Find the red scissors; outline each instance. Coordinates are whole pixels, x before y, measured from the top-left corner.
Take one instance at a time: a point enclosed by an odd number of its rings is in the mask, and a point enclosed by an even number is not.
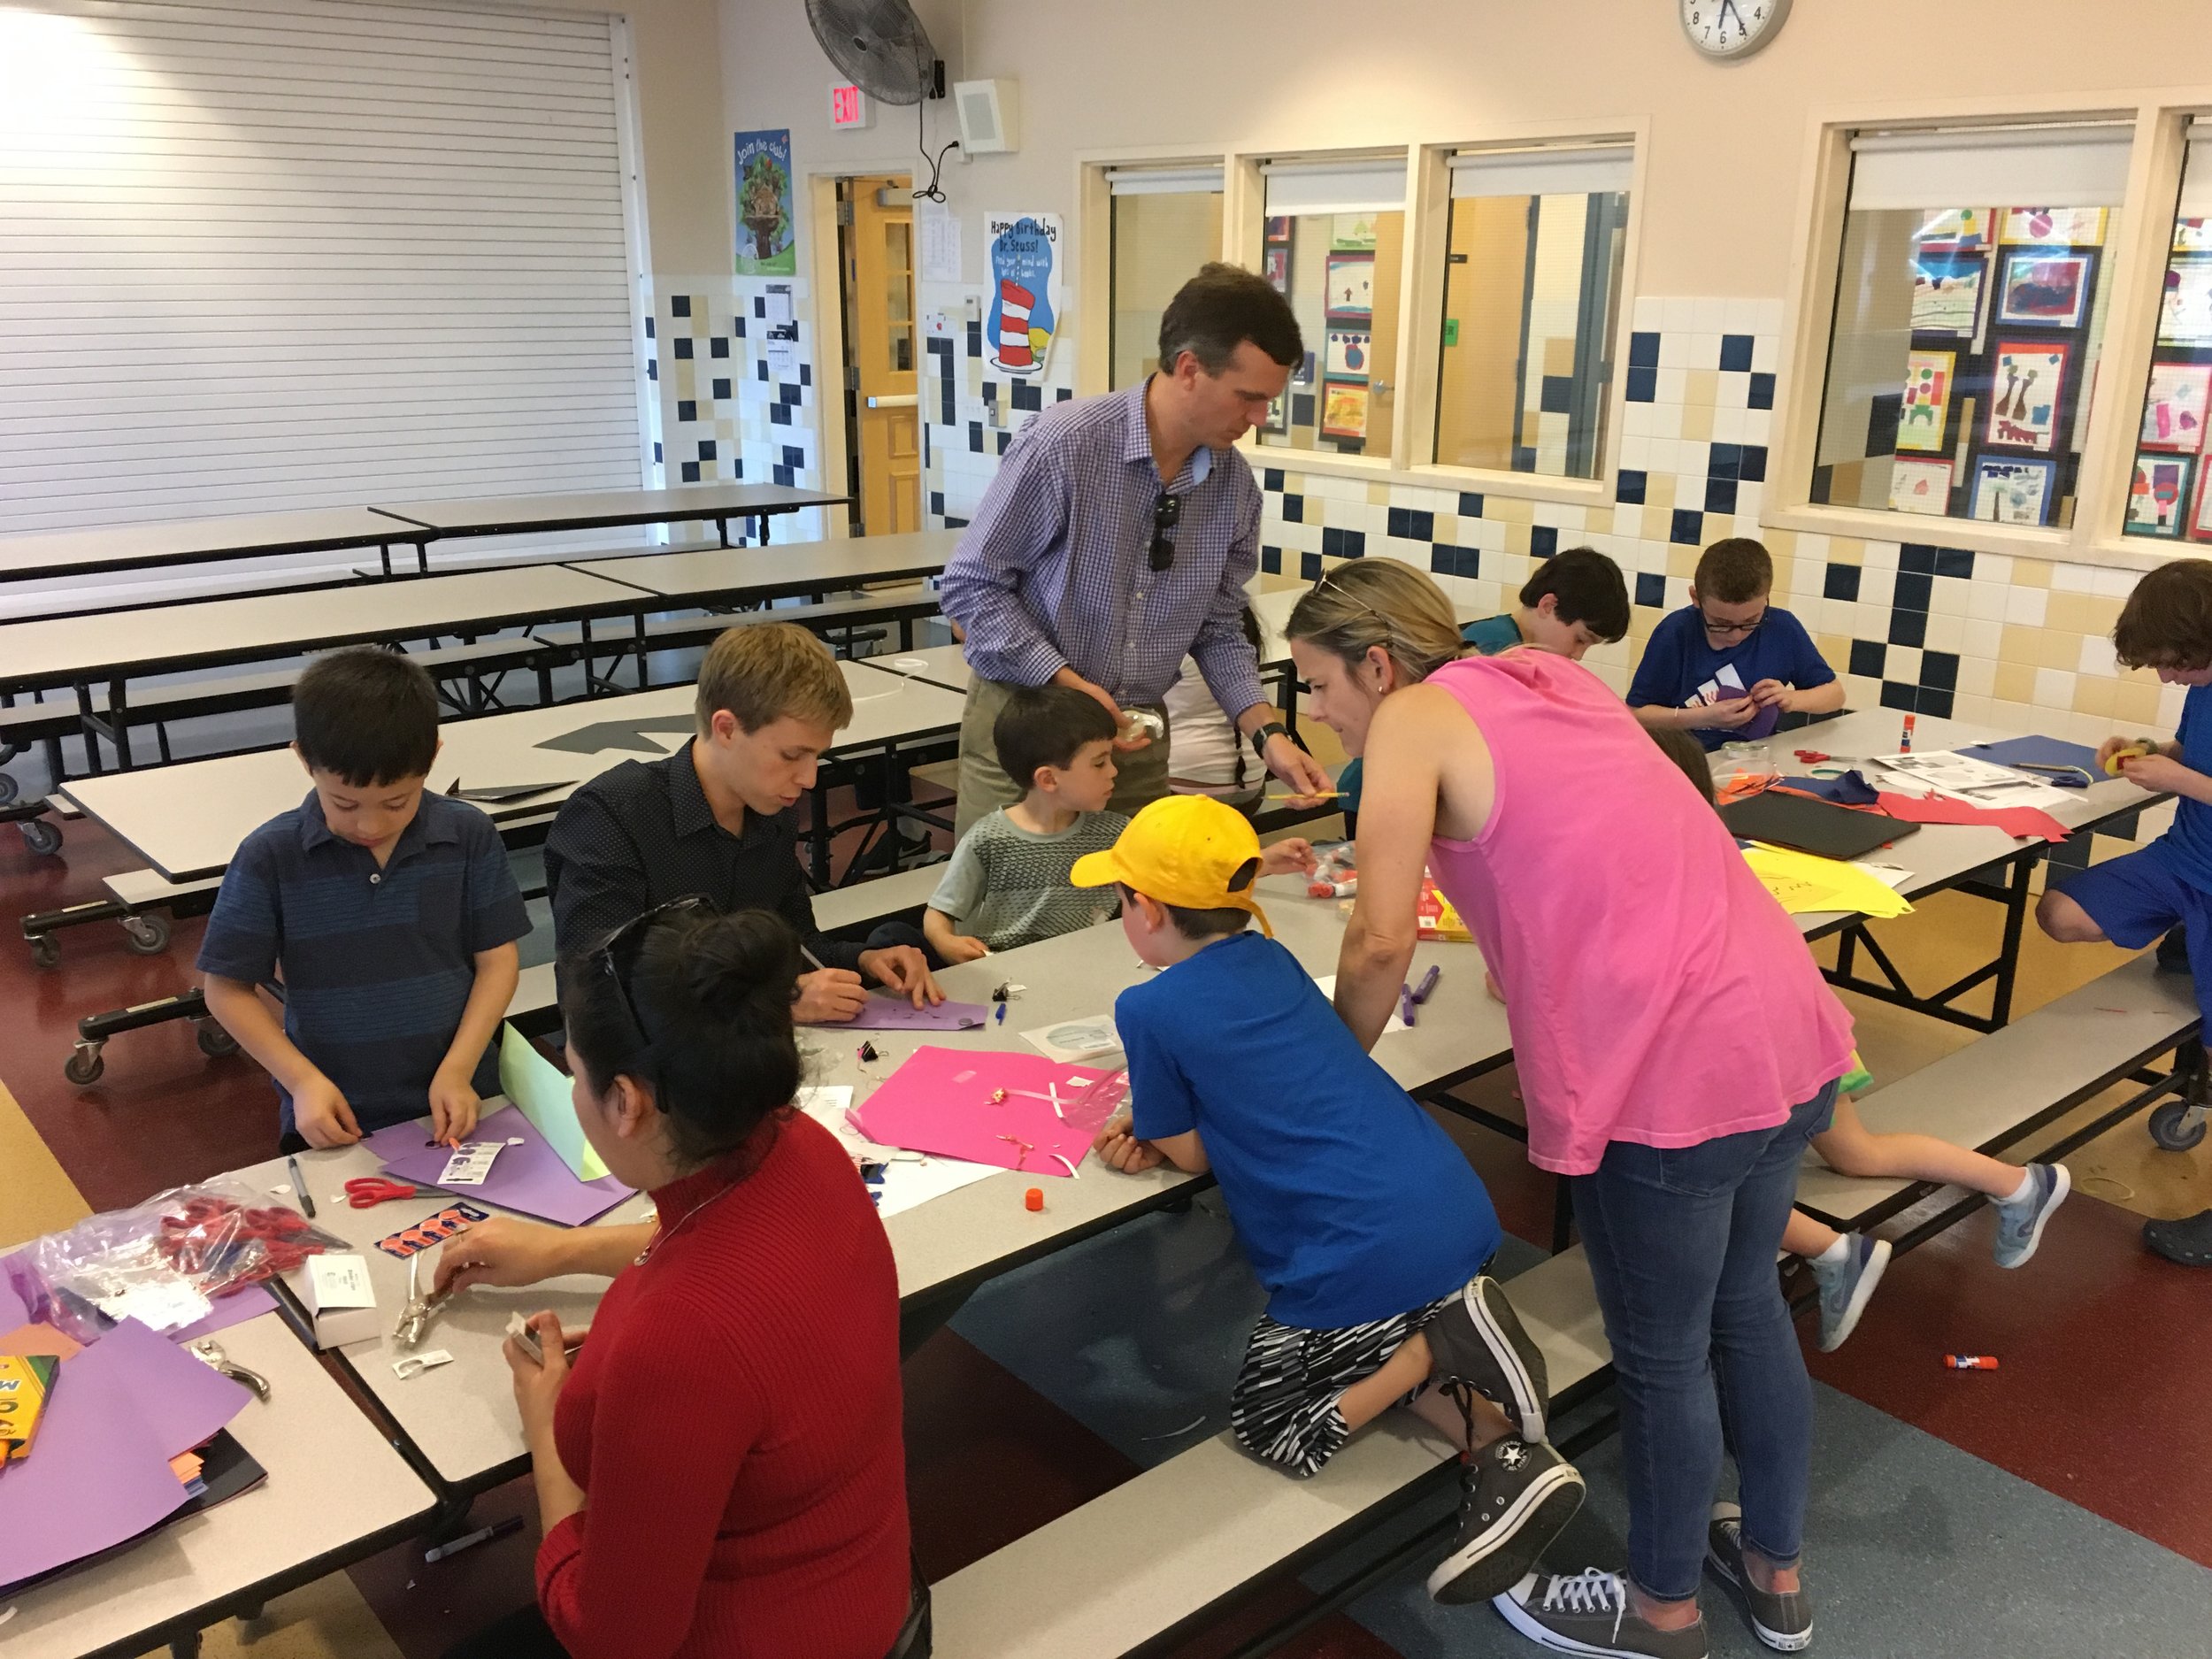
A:
[[[348,1179],[343,1185],[349,1205],[357,1209],[366,1209],[383,1202],[419,1196],[419,1189],[414,1186],[390,1180],[380,1177],[365,1178]]]

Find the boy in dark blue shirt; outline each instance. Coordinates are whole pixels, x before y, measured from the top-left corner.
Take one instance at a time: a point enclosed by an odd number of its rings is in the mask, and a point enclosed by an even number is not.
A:
[[[1773,569],[1769,553],[1758,541],[1738,537],[1716,541],[1702,553],[1689,590],[1690,605],[1666,617],[1652,631],[1625,701],[1647,726],[1690,730],[1708,752],[1733,739],[1755,740],[1768,735],[1784,713],[1818,714],[1842,708],[1844,687],[1793,613],[1770,604]]]
[[[1163,1163],[1217,1176],[1240,1241],[1270,1296],[1232,1395],[1232,1430],[1247,1450],[1301,1477],[1315,1474],[1354,1432],[1393,1405],[1406,1404],[1468,1455],[1458,1536],[1428,1586],[1440,1601],[1483,1600],[1515,1584],[1581,1504],[1582,1477],[1546,1443],[1545,1362],[1496,1282],[1482,1272],[1502,1234],[1485,1188],[1451,1141],[1361,1048],[1307,972],[1279,943],[1246,931],[1252,917],[1268,924],[1250,895],[1262,853],[1250,823],[1223,803],[1189,795],[1153,802],[1132,820],[1112,849],[1077,861],[1075,885],[1119,888],[1125,933],[1141,959],[1166,972],[1121,994],[1114,1012],[1128,1060],[1132,1107],[1102,1127],[1096,1145],[1105,1163],[1132,1172]]]
[[[366,1133],[430,1113],[437,1139],[457,1146],[475,1127],[480,1096],[499,1092],[492,1041],[518,983],[518,941],[530,926],[497,830],[475,805],[424,791],[439,748],[437,691],[421,669],[396,653],[365,648],[332,653],[309,667],[295,690],[296,750],[314,785],[301,806],[268,822],[244,841],[225,873],[198,956],[209,1011],[273,1077],[280,1099],[283,1151],[349,1144]],[[280,977],[285,1008],[280,1025],[257,988]]]
[[[2113,633],[2117,659],[2124,666],[2152,668],[2162,683],[2188,687],[2175,741],[2110,736],[2099,747],[2098,762],[2139,787],[2176,797],[2171,828],[2144,848],[2062,877],[2055,870],[2036,916],[2046,933],[2062,942],[2110,941],[2132,951],[2164,936],[2158,954],[2160,968],[2188,968],[2200,1008],[2212,1020],[2212,561],[2178,558],[2142,574],[2126,602]],[[2151,1250],[2187,1265],[2212,1268],[2212,1209],[2192,1217],[2147,1223],[2144,1238]]]

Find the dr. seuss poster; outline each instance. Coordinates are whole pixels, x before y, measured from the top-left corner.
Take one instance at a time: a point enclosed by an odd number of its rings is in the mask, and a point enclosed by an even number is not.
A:
[[[796,275],[795,233],[789,132],[787,128],[740,133],[734,134],[734,170],[737,228],[734,268],[740,275]]]
[[[1014,375],[1029,376],[1043,374],[1062,303],[1062,268],[1065,247],[1059,214],[993,214],[987,215],[985,235],[992,288],[985,331],[992,365]]]

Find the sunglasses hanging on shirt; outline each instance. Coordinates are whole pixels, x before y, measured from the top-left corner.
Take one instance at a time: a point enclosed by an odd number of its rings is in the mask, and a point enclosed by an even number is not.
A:
[[[1153,532],[1149,549],[1149,568],[1156,572],[1165,572],[1171,567],[1175,555],[1175,542],[1168,533],[1179,524],[1181,497],[1172,495],[1163,495],[1155,505]]]

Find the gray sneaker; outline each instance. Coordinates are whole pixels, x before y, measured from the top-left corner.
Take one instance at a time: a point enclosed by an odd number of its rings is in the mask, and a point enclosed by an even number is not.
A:
[[[1508,1591],[1494,1598],[1493,1604],[1508,1623],[1541,1646],[1563,1653],[1632,1659],[1708,1659],[1707,1629],[1702,1618],[1678,1630],[1658,1630],[1631,1610],[1625,1580],[1618,1574],[1593,1568],[1575,1576],[1532,1572]]]
[[[1811,1643],[1813,1626],[1809,1601],[1801,1591],[1780,1594],[1759,1590],[1751,1581],[1742,1562],[1740,1506],[1724,1500],[1712,1506],[1706,1565],[1714,1576],[1736,1593],[1744,1606],[1755,1635],[1767,1647],[1784,1652],[1801,1652]]]
[[[1582,1475],[1551,1446],[1506,1437],[1472,1454],[1462,1473],[1463,1494],[1454,1546],[1425,1581],[1432,1598],[1445,1604],[1463,1604],[1493,1598],[1523,1578],[1581,1507],[1586,1491]]]
[[[2034,1255],[2048,1219],[2070,1192],[2070,1174],[2063,1164],[2032,1164],[2025,1167],[2032,1184],[2029,1196],[2016,1202],[1994,1204],[1998,1223],[1993,1255],[1996,1263],[2002,1268],[2018,1268]]]
[[[1891,1259],[1893,1247],[1888,1240],[1857,1233],[1843,1235],[1847,1255],[1840,1263],[1827,1264],[1809,1257],[1807,1262],[1819,1290],[1819,1348],[1824,1353],[1835,1351],[1852,1333]]]
[[[1540,1348],[1527,1334],[1499,1280],[1478,1274],[1446,1308],[1421,1328],[1432,1351],[1432,1379],[1448,1386],[1455,1384],[1474,1390],[1502,1409],[1525,1440],[1540,1442],[1548,1439],[1548,1392],[1546,1363]]]

